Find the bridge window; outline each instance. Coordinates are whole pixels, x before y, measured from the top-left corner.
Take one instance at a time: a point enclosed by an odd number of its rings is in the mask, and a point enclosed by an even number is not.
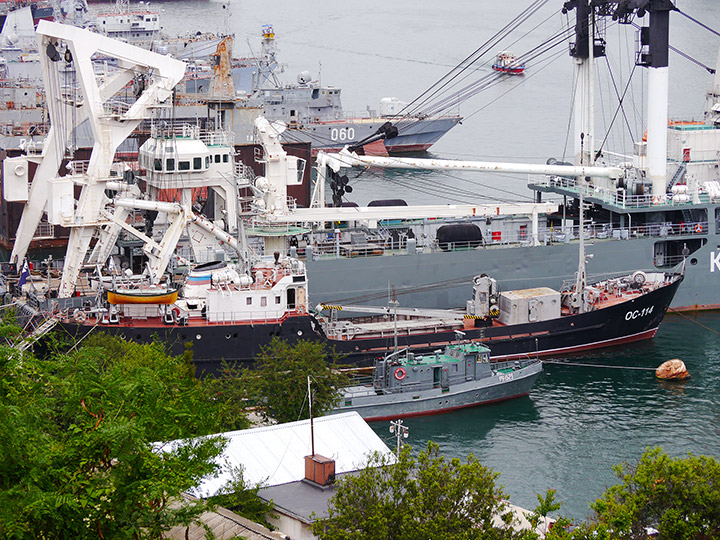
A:
[[[178,169],[181,171],[185,171],[190,170],[190,162],[188,161],[181,161],[180,160]]]
[[[211,163],[210,156],[206,156],[205,159],[205,167],[206,169],[210,167],[210,161]]]
[[[267,306],[267,297],[261,297],[261,307],[263,307]]]
[[[175,159],[171,158],[170,158],[166,160],[166,170],[169,171],[174,171],[175,169]]]
[[[202,158],[200,157],[194,157],[193,160],[193,169],[196,170],[201,170],[202,168]]]
[[[252,305],[252,297],[247,297],[246,300],[246,305]]]
[[[223,163],[228,163],[229,161],[229,154],[223,154]]]
[[[157,159],[154,159],[154,170],[157,171],[162,171],[162,161],[163,160],[155,158]]]
[[[221,156],[220,154],[216,154],[214,157],[214,162],[216,163],[220,163],[221,161]]]

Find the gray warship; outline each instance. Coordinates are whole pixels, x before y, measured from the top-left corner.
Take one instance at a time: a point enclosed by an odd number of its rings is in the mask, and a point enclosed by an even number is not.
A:
[[[361,303],[387,298],[390,283],[405,306],[444,307],[462,305],[468,293],[466,282],[479,271],[498,277],[503,288],[559,287],[564,280],[572,279],[576,270],[578,240],[582,234],[588,245],[588,273],[598,277],[616,272],[667,270],[686,259],[685,279],[671,305],[672,310],[720,309],[720,160],[720,69],[716,70],[703,118],[677,121],[667,118],[668,24],[674,5],[670,2],[640,2],[641,7],[620,12],[621,7],[612,2],[581,2],[573,3],[576,16],[575,32],[570,51],[581,81],[592,63],[605,55],[605,36],[591,22],[616,15],[618,22],[630,24],[642,18],[650,23],[642,28],[636,58],[638,67],[648,71],[650,104],[646,140],[636,140],[631,156],[621,156],[618,164],[594,147],[591,128],[579,121],[575,125],[575,165],[618,165],[623,173],[614,178],[544,174],[528,175],[528,186],[540,201],[544,193],[564,196],[568,203],[538,214],[505,214],[498,203],[496,212],[486,208],[451,219],[399,218],[398,208],[388,207],[388,220],[374,224],[359,220],[311,239],[312,255],[308,257],[307,268],[313,301],[330,304]],[[420,160],[400,162],[388,166],[412,168],[433,165]],[[380,166],[372,157],[359,157],[355,164],[361,167]],[[578,222],[580,193],[584,196],[586,220]]]

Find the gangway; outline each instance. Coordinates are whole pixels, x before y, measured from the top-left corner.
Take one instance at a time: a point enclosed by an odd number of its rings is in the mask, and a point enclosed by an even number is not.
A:
[[[31,332],[14,345],[13,346],[14,349],[22,352],[28,349],[42,337],[51,331],[55,327],[58,322],[58,318],[54,315],[50,315],[44,319],[42,323],[34,328],[32,332]]]

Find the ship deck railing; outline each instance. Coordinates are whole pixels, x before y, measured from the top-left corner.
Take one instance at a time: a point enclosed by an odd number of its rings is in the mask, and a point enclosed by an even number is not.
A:
[[[674,197],[670,195],[655,196],[651,194],[633,195],[626,195],[625,190],[610,189],[583,182],[581,187],[574,178],[556,176],[530,175],[527,186],[531,189],[542,188],[554,190],[561,194],[569,193],[574,196],[582,194],[590,203],[595,201],[623,209],[659,209],[663,207],[670,207],[681,208],[691,206],[695,204],[706,204],[713,201],[706,193],[699,192],[694,201],[691,193],[689,197]]]
[[[371,375],[359,378],[352,377],[351,381],[353,386],[345,388],[344,396],[345,400],[363,396],[370,396],[378,393],[383,394],[401,394],[416,393],[436,389],[448,390],[460,384],[481,381],[485,379],[485,376],[478,379],[467,379],[463,370],[461,370],[456,373],[451,374],[445,384],[438,380],[426,380],[415,382],[408,382],[387,388],[385,393],[381,390],[377,393],[374,384],[374,379]],[[412,364],[393,365],[387,364],[386,369],[390,370],[389,377],[392,377],[392,373],[397,367],[411,368]],[[497,372],[501,367],[501,363],[493,367],[493,372]],[[421,367],[430,368],[438,366],[436,365],[426,365]],[[512,367],[508,364],[508,368]]]
[[[287,316],[291,314],[300,314],[301,312],[295,309],[274,309],[276,310],[240,312],[215,312],[208,316],[207,321],[209,323],[222,326],[232,326],[240,324],[268,324],[282,320]],[[193,326],[194,318],[189,319],[189,326]]]
[[[32,240],[51,239],[55,239],[55,227],[50,223],[44,220],[39,223]]]
[[[391,114],[387,114],[383,115],[379,110],[368,107],[364,110],[357,111],[343,110],[342,114],[342,118],[338,118],[330,119],[338,122],[352,120],[358,121],[361,123],[368,123],[377,122],[377,118],[385,118],[389,119],[393,117]],[[455,106],[446,112],[441,114],[428,116],[423,114],[422,118],[438,119],[447,118],[453,118],[461,116],[459,106]],[[404,107],[399,107],[396,111],[400,111]],[[338,141],[343,142],[339,139],[343,135],[339,134]],[[414,118],[418,118],[421,115],[415,115]],[[413,118],[411,114],[411,122]]]
[[[201,141],[208,146],[234,146],[234,133],[222,130],[212,130],[204,129],[197,125],[190,124],[186,121],[177,121],[166,120],[161,123],[152,122],[150,126],[150,136],[154,138],[166,139],[181,138],[196,139]]]
[[[112,99],[107,101],[103,103],[103,111],[105,116],[114,118],[123,116],[125,114],[130,110],[131,104],[121,100]]]
[[[486,238],[480,241],[438,243],[436,239],[425,239],[417,238],[415,244],[409,243],[404,238],[398,241],[357,243],[328,241],[318,242],[297,250],[298,257],[310,252],[312,260],[375,257],[379,256],[425,254],[490,249],[505,247],[527,247],[533,244],[531,236],[528,232],[519,232],[515,234],[506,234],[504,230],[501,236]],[[625,240],[647,237],[649,238],[696,237],[707,235],[710,230],[710,223],[706,221],[689,221],[681,223],[664,222],[650,224],[622,226],[612,226],[608,224],[596,224],[586,225],[583,229],[583,237],[586,241]],[[580,239],[580,226],[564,227],[540,226],[538,232],[538,243],[545,244],[569,243]]]
[[[408,382],[401,385],[394,386],[384,389],[387,391],[376,391],[373,377],[368,377],[364,383],[353,380],[353,386],[345,388],[344,398],[349,399],[380,394],[401,394],[416,393],[429,390],[442,388],[440,381],[430,381]],[[454,380],[448,381],[447,388],[466,381],[464,375]],[[392,369],[396,366],[390,366],[389,369]]]

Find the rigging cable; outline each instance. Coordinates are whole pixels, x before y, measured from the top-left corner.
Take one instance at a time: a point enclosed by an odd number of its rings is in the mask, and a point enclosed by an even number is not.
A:
[[[671,45],[668,45],[669,50],[673,51],[680,56],[704,69],[710,73],[715,74],[716,70],[704,64],[698,60],[694,58],[688,54]],[[681,14],[686,16],[703,27],[716,35],[720,36],[720,34],[717,32],[704,25],[698,21],[696,21],[679,10],[676,10]],[[633,22],[632,26],[639,30],[643,27]]]
[[[485,90],[506,80],[505,76],[493,71],[459,89],[453,90],[448,96],[438,100],[435,104],[426,108],[423,112],[425,114],[439,114],[448,109],[460,104],[479,92]],[[539,46],[518,57],[518,61],[523,61],[528,62],[536,59],[560,45],[564,43],[569,32],[567,29],[559,32],[548,39]]]
[[[514,86],[470,114],[465,117],[465,121],[470,118],[489,107],[504,97],[520,85],[524,84],[538,73],[554,62],[564,54],[564,51],[557,51],[548,59],[544,61],[548,62],[544,66],[533,71],[533,73],[524,77]]]
[[[549,364],[560,365],[568,367],[588,367],[595,368],[618,369],[625,369],[643,371],[656,371],[656,368],[649,367],[635,366],[616,366],[604,364],[576,363],[578,362],[566,362],[551,360],[542,360],[543,364]]]
[[[491,73],[476,81],[467,85],[463,88],[456,91],[447,97],[441,100],[432,108],[426,111],[426,114],[439,114],[451,107],[456,106],[483,90],[486,90],[506,80],[506,76],[492,72]],[[566,39],[570,31],[566,29],[556,34],[547,40],[540,46],[533,49],[527,53],[518,57],[518,61],[530,62],[539,58],[543,55],[548,53],[553,49],[564,44]]]
[[[431,103],[432,97],[438,97],[441,92],[451,92],[446,87],[457,86],[460,80],[467,79],[469,75],[468,71],[490,47],[498,42],[548,2],[548,0],[536,0],[533,4],[509,23],[482,46],[466,58],[434,85],[427,90],[392,118],[400,118],[400,130],[407,130],[430,114],[441,114],[456,106],[481,91],[502,83],[506,78],[494,72],[484,75],[474,82],[468,84],[458,93],[453,93],[449,96]],[[540,58],[554,48],[564,43],[567,36],[571,34],[572,28],[566,27],[520,57],[527,62]],[[316,145],[335,145],[337,141],[333,141],[328,137],[315,133],[304,131],[304,135],[311,139]],[[292,140],[301,141],[301,135],[292,135],[289,130],[284,133],[285,140]],[[407,115],[412,114],[416,117],[408,121],[400,116],[403,112]],[[548,21],[548,17],[529,31],[534,30]],[[464,73],[464,78],[452,82]],[[472,70],[477,71],[478,67]]]
[[[675,7],[674,10],[688,19],[693,22],[700,26],[706,30],[712,33],[718,37],[720,37],[720,32],[713,29],[679,9],[679,8]]]
[[[482,195],[478,192],[456,187],[438,186],[436,182],[424,179],[416,176],[411,183],[400,178],[389,178],[383,174],[372,172],[367,167],[362,170],[374,178],[384,180],[419,193],[436,196],[443,195],[448,199],[470,204],[476,204],[475,200],[468,200],[467,197],[491,200],[497,200],[508,203],[519,202],[515,199],[501,198],[494,196]],[[446,171],[438,171],[444,176],[467,182],[479,187],[492,190],[516,197],[520,194],[491,185],[475,182],[457,175],[453,175]],[[300,136],[293,134],[289,134],[287,129],[282,135],[287,135],[286,139],[301,142]],[[407,167],[407,170],[426,170],[421,167]],[[351,168],[352,164],[348,162],[343,162],[346,167]],[[308,134],[311,139],[319,139],[315,135]],[[336,156],[343,163],[342,157]],[[449,188],[454,192],[448,193]]]
[[[702,324],[697,321],[692,319],[683,313],[678,311],[673,311],[672,309],[668,311],[674,315],[678,315],[684,318],[693,323],[698,325],[703,328],[715,334],[720,335],[720,332],[717,331]]]
[[[626,86],[623,92],[622,96],[617,96],[619,98],[619,102],[612,119],[606,131],[604,138],[595,155],[595,159],[598,159],[602,153],[602,150],[610,134],[612,128],[619,112],[622,110],[624,118],[630,134],[632,142],[635,142],[623,105],[625,97],[631,84],[636,67],[637,69],[637,64],[635,64],[628,79]],[[618,90],[607,56],[606,58],[609,72],[616,94],[618,94]]]
[[[502,28],[498,32],[472,53],[464,59],[454,68],[419,96],[411,102],[394,117],[404,115],[418,114],[424,104],[435,95],[439,93],[454,80],[467,70],[489,50],[497,44],[501,39],[505,37],[530,15],[534,13],[541,7],[546,4],[549,0],[535,0],[532,4]]]

